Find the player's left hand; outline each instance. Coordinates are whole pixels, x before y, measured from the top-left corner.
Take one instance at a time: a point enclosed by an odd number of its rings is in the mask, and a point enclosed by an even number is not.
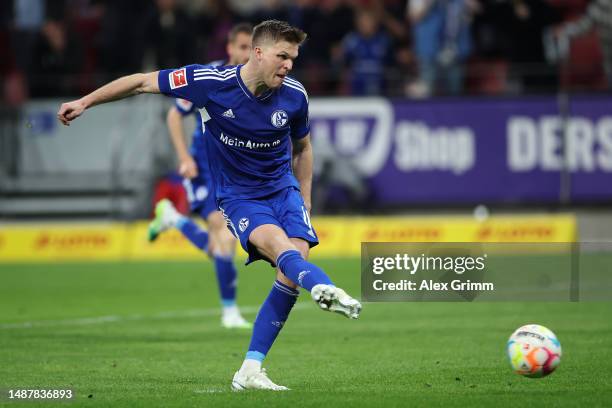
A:
[[[69,126],[70,122],[78,117],[82,114],[86,107],[83,101],[81,99],[69,102],[62,104],[57,114],[57,119],[61,122],[66,126]]]
[[[191,156],[186,156],[180,160],[179,171],[180,175],[186,178],[192,179],[198,176],[198,171],[197,166],[195,162]]]

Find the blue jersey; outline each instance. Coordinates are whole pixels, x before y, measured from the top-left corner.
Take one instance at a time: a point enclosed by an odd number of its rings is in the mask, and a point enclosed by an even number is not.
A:
[[[291,167],[291,138],[300,139],[309,134],[308,99],[304,87],[296,80],[286,77],[281,88],[270,90],[257,97],[250,92],[240,77],[241,66],[214,67],[203,65],[190,65],[176,70],[163,70],[159,72],[159,88],[163,94],[189,100],[200,113],[209,161],[218,201],[228,198],[258,198],[268,196],[290,186],[299,188],[299,184],[293,175]]]
[[[195,128],[192,137],[192,150],[197,151],[198,157],[203,161],[207,161],[206,150],[203,143],[203,127],[200,115],[194,104],[188,100],[180,98],[175,98],[175,107],[182,116],[187,116],[193,114],[195,121]],[[227,60],[216,60],[205,65],[216,67],[227,65]]]

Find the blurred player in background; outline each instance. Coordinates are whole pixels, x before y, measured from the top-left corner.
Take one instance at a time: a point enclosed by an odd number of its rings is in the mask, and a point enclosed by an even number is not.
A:
[[[153,241],[164,231],[170,228],[177,228],[190,242],[213,258],[222,302],[222,325],[227,328],[249,328],[253,326],[243,318],[236,304],[237,271],[233,261],[236,245],[236,239],[227,228],[226,223],[217,206],[212,178],[210,173],[204,140],[203,126],[200,114],[192,102],[184,99],[176,98],[174,106],[169,109],[167,116],[167,124],[172,141],[179,160],[179,172],[184,178],[184,185],[192,212],[196,213],[204,219],[208,226],[208,231],[201,229],[194,221],[178,212],[168,199],[161,200],[156,206],[154,219],[149,225],[149,240]],[[250,54],[252,26],[246,23],[242,23],[233,27],[228,34],[228,40],[226,48],[229,59],[217,61],[207,64],[212,67],[243,64],[247,62]],[[192,115],[196,118],[196,128],[193,135],[191,150],[187,148],[183,125],[183,116]]]
[[[306,34],[284,22],[269,19],[254,27],[250,59],[245,65],[218,67],[192,65],[181,68],[122,77],[77,100],[62,104],[56,116],[65,126],[92,106],[141,93],[161,93],[190,100],[199,110],[205,123],[205,141],[218,204],[233,232],[249,255],[248,263],[262,259],[279,268],[275,281],[256,318],[248,351],[241,367],[233,377],[232,388],[237,391],[246,389],[287,390],[271,381],[262,367],[263,361],[286,321],[298,297],[297,285],[310,292],[312,299],[323,310],[336,312],[350,318],[358,318],[361,310],[360,303],[334,284],[324,271],[307,260],[310,248],[318,244],[318,238],[310,222],[312,159],[307,93],[301,84],[288,76]]]

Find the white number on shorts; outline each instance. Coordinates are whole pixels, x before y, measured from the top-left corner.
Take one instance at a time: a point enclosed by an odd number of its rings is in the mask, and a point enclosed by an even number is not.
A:
[[[308,212],[305,208],[306,207],[302,206],[303,218],[304,223],[305,223],[308,228],[308,234],[313,237],[315,236],[314,233],[311,222],[309,213]]]
[[[195,195],[193,190],[193,186],[190,179],[184,178],[183,181],[183,185],[187,194],[188,201],[191,203],[195,201]]]

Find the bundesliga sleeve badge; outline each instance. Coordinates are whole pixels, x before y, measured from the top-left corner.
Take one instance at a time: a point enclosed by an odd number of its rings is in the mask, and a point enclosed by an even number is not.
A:
[[[170,85],[171,89],[174,89],[182,87],[187,85],[186,67],[178,70],[171,72],[170,77]]]

